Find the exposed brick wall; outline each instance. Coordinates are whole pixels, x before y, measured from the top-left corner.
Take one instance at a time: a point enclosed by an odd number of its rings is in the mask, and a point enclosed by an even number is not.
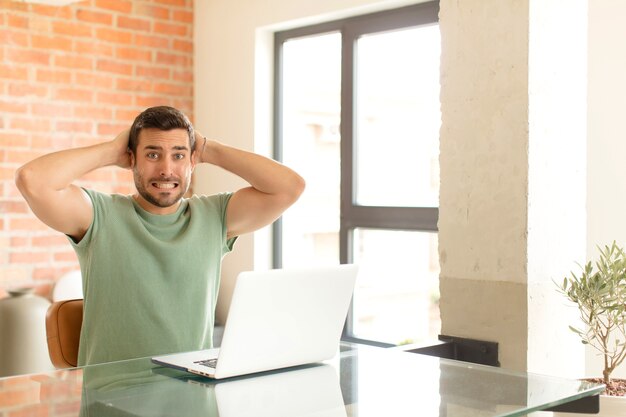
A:
[[[128,126],[140,111],[152,105],[169,105],[179,108],[192,118],[193,94],[193,0],[164,0],[142,1],[116,0],[89,0],[62,7],[46,6],[6,0],[0,1],[0,298],[8,287],[37,285],[40,293],[48,295],[54,281],[67,271],[78,268],[78,263],[71,247],[63,235],[51,230],[34,217],[16,189],[14,182],[14,171],[22,164],[40,155],[65,148],[84,146],[111,139],[120,131]],[[132,177],[128,171],[111,168],[90,173],[80,183],[105,192],[132,193]]]

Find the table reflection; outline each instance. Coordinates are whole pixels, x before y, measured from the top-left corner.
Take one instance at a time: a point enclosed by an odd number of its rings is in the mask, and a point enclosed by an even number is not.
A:
[[[148,416],[161,417],[169,416],[270,417],[298,417],[302,416],[337,417],[346,417],[346,414],[336,369],[329,365],[317,365],[221,381],[214,381],[165,368],[129,363],[84,369],[83,375],[83,390],[80,415],[84,417]]]

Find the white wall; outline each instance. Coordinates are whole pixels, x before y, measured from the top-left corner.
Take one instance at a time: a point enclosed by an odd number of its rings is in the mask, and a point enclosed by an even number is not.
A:
[[[588,232],[587,259],[591,260],[597,258],[596,245],[610,244],[615,239],[621,246],[626,245],[626,142],[626,28],[623,23],[626,16],[626,3],[622,0],[589,0],[588,121],[588,186],[587,190]],[[587,374],[598,375],[602,367],[601,358],[589,348]],[[613,375],[626,378],[626,365],[622,365]]]

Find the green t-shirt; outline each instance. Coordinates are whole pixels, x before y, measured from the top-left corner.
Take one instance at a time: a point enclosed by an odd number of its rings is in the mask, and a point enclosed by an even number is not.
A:
[[[232,194],[228,193],[183,199],[176,213],[165,215],[154,215],[141,208],[131,196],[111,195],[85,190],[93,202],[94,219],[80,243],[72,242],[79,259],[83,279],[84,309],[79,349],[78,364],[83,365],[170,353],[211,348],[215,308],[218,295],[222,257],[232,249],[235,238],[227,240],[225,218],[227,204]]]

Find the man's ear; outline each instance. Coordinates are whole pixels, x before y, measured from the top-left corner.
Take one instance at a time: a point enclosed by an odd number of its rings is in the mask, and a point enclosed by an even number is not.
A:
[[[136,161],[134,152],[133,151],[129,149],[128,151],[129,155],[130,165],[130,169],[134,169]]]
[[[191,154],[191,167],[192,171],[194,170],[197,163],[198,162],[196,158],[198,157],[199,153],[198,151],[194,149]]]

